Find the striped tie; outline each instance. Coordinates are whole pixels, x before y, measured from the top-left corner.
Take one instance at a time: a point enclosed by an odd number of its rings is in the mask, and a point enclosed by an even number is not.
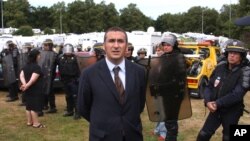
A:
[[[120,96],[120,103],[123,104],[125,96],[125,91],[121,80],[118,74],[119,74],[120,68],[121,67],[117,66],[113,68],[114,74],[114,78],[116,87],[118,92],[119,92]]]

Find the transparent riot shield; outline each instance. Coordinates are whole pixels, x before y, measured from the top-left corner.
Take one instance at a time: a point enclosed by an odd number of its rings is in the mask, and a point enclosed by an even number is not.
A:
[[[166,55],[160,57],[156,57],[145,59],[138,61],[138,64],[145,66],[147,73],[147,82],[146,103],[150,120],[155,122],[171,120],[178,120],[187,118],[191,117],[192,113],[190,98],[189,98],[186,80],[186,67],[185,60],[182,54],[172,54]]]
[[[10,84],[14,83],[16,80],[15,67],[14,69],[13,59],[11,54],[7,54],[9,55],[4,56],[2,60],[3,75],[4,85],[7,86]]]
[[[20,53],[18,57],[18,73],[20,73],[22,68],[28,63],[28,53]]]
[[[51,89],[53,76],[55,75],[55,65],[56,57],[56,53],[52,51],[41,51],[41,54],[40,52],[41,57],[38,63],[41,68],[41,69],[43,73],[43,78],[44,84],[43,89],[45,94],[49,94]]]
[[[81,72],[87,67],[97,62],[97,57],[94,55],[87,53],[76,53],[77,60],[79,68]]]

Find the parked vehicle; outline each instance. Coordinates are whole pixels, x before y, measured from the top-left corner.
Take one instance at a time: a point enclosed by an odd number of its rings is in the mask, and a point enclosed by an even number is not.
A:
[[[220,55],[220,48],[215,46],[213,46],[209,43],[208,42],[200,43],[188,42],[190,43],[180,43],[179,46],[181,48],[185,48],[190,49],[192,53],[191,54],[187,54],[185,55],[189,66],[187,72],[187,78],[188,88],[191,96],[199,98],[203,98],[204,89],[207,84],[211,74],[217,64],[217,60]]]

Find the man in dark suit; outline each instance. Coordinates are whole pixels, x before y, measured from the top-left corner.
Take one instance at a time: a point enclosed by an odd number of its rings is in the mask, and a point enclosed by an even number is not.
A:
[[[124,58],[128,42],[127,34],[124,30],[118,27],[112,27],[107,30],[104,36],[104,48],[106,52],[106,57],[95,64],[85,69],[81,75],[80,79],[78,97],[78,106],[80,115],[90,122],[89,133],[89,141],[143,141],[142,130],[142,126],[140,116],[144,108],[145,102],[145,90],[146,86],[145,73],[144,69]],[[117,77],[121,80],[122,88],[117,88]],[[118,66],[120,67],[119,76],[112,70]]]

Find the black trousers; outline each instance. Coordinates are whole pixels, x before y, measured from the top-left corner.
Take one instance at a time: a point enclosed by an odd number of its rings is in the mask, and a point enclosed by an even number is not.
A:
[[[168,141],[177,141],[178,131],[178,121],[176,120],[172,120],[170,121],[165,121],[165,126],[167,130],[167,134],[165,140]]]
[[[77,98],[78,86],[76,82],[74,81],[70,81],[72,82],[64,83],[65,97],[66,102],[67,106],[67,111],[70,112],[74,112],[72,111],[76,110],[76,102]]]
[[[234,124],[238,124],[238,122],[243,113],[243,109],[235,109],[230,111],[221,113],[222,112],[216,112],[212,113],[210,112],[200,132],[198,136],[197,141],[209,141],[212,136],[219,127],[221,124],[223,128],[222,134],[223,132],[223,141],[229,141],[230,131],[230,125]]]
[[[14,82],[14,83],[9,84],[8,89],[10,98],[12,99],[18,97],[18,82]]]
[[[53,83],[52,82],[49,92],[49,94],[45,94],[44,97],[44,106],[49,106],[51,110],[52,109],[55,109],[56,107],[55,99],[55,95],[53,87]]]

